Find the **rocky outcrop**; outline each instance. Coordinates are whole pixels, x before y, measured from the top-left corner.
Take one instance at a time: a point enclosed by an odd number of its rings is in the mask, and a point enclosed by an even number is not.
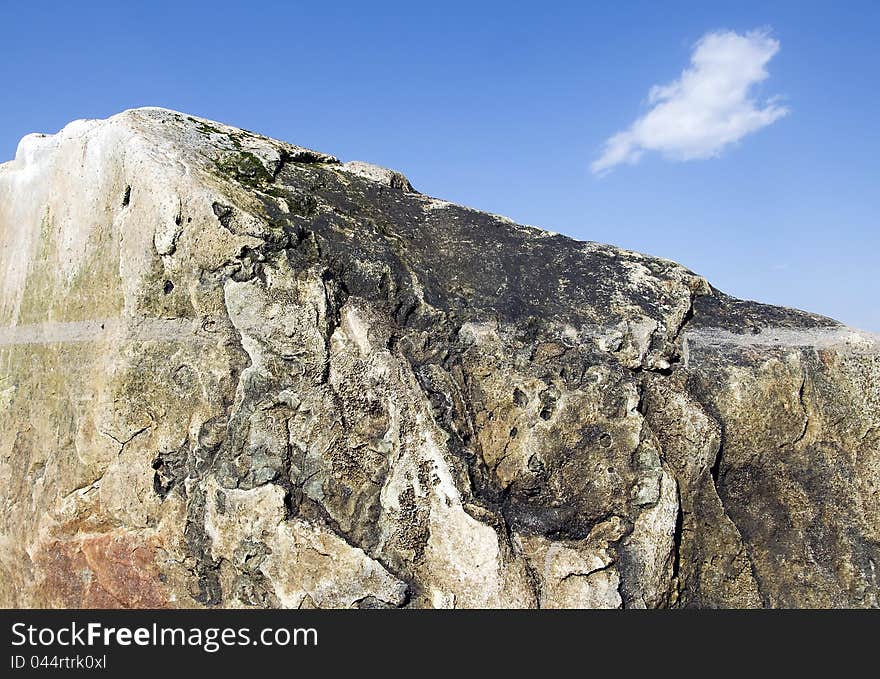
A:
[[[0,177],[0,605],[28,607],[284,606],[289,607],[866,607],[880,604],[880,345],[877,338],[812,314],[731,299],[676,263],[556,235],[421,195],[398,173],[333,157],[219,124],[160,109],[139,109],[102,121],[76,121],[54,136],[30,135]]]

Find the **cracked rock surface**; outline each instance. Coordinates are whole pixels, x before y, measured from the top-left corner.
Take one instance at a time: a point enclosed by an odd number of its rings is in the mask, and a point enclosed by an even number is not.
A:
[[[54,136],[30,135],[21,141],[15,160],[0,166],[0,601],[4,607],[877,607],[880,599],[880,340],[809,313],[732,299],[676,263],[596,243],[584,243],[422,195],[398,172],[331,156],[163,109],[137,109],[100,121],[76,121]]]

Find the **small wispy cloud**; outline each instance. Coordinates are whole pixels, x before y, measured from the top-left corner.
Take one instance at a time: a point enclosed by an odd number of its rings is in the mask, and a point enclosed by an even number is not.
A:
[[[621,163],[636,163],[645,151],[658,151],[670,160],[683,161],[715,157],[727,146],[785,116],[789,110],[775,99],[759,102],[750,96],[752,87],[769,76],[765,66],[780,49],[780,43],[765,30],[757,30],[742,34],[731,31],[708,32],[693,47],[690,65],[677,80],[665,85],[656,85],[649,90],[648,101],[652,109],[634,122],[629,128],[607,139],[600,157],[591,164],[592,173],[603,174]]]

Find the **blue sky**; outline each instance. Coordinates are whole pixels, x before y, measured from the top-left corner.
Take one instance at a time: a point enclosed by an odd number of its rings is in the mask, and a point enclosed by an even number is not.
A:
[[[0,111],[0,159],[12,158],[19,137],[33,131],[53,132],[74,118],[105,117],[126,108],[149,105],[165,106],[251,129],[350,159],[366,160],[402,170],[421,191],[587,240],[603,241],[680,261],[731,294],[820,312],[879,333],[880,222],[880,47],[880,4],[873,2],[622,2],[612,3],[412,2],[345,3],[291,2],[11,2],[0,0],[0,79],[6,91]],[[707,33],[727,30],[742,35],[759,28],[781,48],[764,65],[769,76],[748,90],[759,106],[782,106],[788,113],[722,149],[718,157],[680,161],[649,149],[636,164],[618,164],[600,175],[591,171],[608,139],[650,111],[649,89],[675,81],[688,66],[696,42]]]

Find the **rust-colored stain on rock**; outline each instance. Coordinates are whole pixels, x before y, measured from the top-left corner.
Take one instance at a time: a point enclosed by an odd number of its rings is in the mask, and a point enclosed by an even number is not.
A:
[[[35,556],[34,562],[42,576],[39,588],[43,605],[49,607],[90,608],[160,608],[168,606],[168,599],[161,582],[155,560],[155,548],[138,537],[128,534],[109,534],[70,540],[54,540],[45,544]]]

